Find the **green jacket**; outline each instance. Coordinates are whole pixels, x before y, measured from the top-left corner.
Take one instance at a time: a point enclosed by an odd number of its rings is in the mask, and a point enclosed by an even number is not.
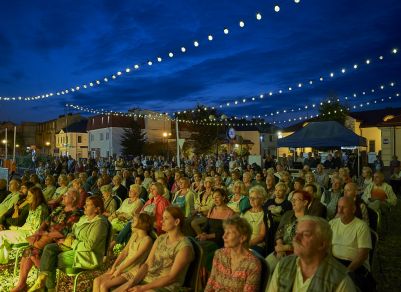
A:
[[[74,258],[73,267],[78,268],[91,269],[96,267],[102,263],[106,248],[107,241],[109,234],[109,224],[106,217],[99,215],[89,221],[85,215],[72,227],[72,231],[75,238],[71,246],[71,248],[75,251]]]

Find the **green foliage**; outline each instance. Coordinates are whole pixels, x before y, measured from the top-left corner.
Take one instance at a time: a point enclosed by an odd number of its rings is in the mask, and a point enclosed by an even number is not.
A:
[[[336,121],[344,125],[346,120],[346,118],[349,113],[346,106],[343,105],[335,99],[330,99],[326,102],[325,102],[320,106],[319,111],[319,116],[318,120],[323,121]]]
[[[123,155],[135,155],[135,156],[143,154],[144,147],[146,142],[145,133],[142,133],[142,130],[140,126],[137,122],[133,120],[132,125],[130,128],[124,129],[124,133],[121,139],[121,143]]]

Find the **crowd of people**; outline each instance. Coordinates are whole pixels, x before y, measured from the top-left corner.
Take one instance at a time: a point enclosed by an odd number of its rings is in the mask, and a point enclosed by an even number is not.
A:
[[[290,173],[287,158],[273,159],[267,156],[261,166],[248,164],[244,158],[201,156],[183,160],[180,168],[162,158],[136,157],[132,159],[100,160],[93,159],[76,161],[71,158],[54,158],[37,166],[34,173],[28,171],[20,177],[13,175],[8,186],[0,179],[0,264],[6,264],[11,247],[16,244],[27,244],[21,260],[19,278],[13,292],[27,289],[27,278],[31,267],[36,266],[40,272],[36,281],[29,291],[54,290],[56,285],[56,269],[95,269],[100,266],[107,251],[118,245],[122,246],[121,252],[106,272],[94,280],[92,291],[176,291],[184,285],[187,270],[193,261],[201,261],[200,278],[204,291],[261,291],[265,282],[267,291],[375,291],[375,280],[371,274],[372,226],[367,212],[372,211],[388,216],[397,202],[397,197],[381,171],[363,167],[361,177],[357,177],[336,154],[321,164],[311,153],[304,160],[302,169]],[[196,259],[193,239],[203,251],[203,259]]]

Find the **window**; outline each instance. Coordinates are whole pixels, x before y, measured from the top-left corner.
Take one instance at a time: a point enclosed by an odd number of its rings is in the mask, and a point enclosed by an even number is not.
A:
[[[103,141],[104,140],[104,136],[103,133],[100,133],[99,136],[100,141]]]
[[[375,152],[375,140],[369,140],[369,152]]]
[[[92,134],[90,134],[90,140],[93,141],[94,141],[94,135]]]
[[[78,136],[78,143],[82,143],[82,137],[80,136]]]
[[[106,140],[109,140],[109,133],[107,131],[106,136]]]

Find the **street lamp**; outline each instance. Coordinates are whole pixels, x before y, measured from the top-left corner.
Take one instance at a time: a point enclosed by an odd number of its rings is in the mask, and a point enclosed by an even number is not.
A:
[[[167,162],[169,159],[169,140],[168,142],[169,136],[170,138],[172,134],[171,133],[163,132],[163,136],[166,140],[166,150],[167,154],[166,152],[167,156],[166,154],[167,158]]]
[[[223,121],[227,120],[227,116],[223,114],[218,118],[214,115],[209,115],[209,120],[213,122],[216,122],[216,159],[218,159],[218,151],[219,143],[218,139],[219,133],[219,125],[217,123],[218,121],[225,122]]]

